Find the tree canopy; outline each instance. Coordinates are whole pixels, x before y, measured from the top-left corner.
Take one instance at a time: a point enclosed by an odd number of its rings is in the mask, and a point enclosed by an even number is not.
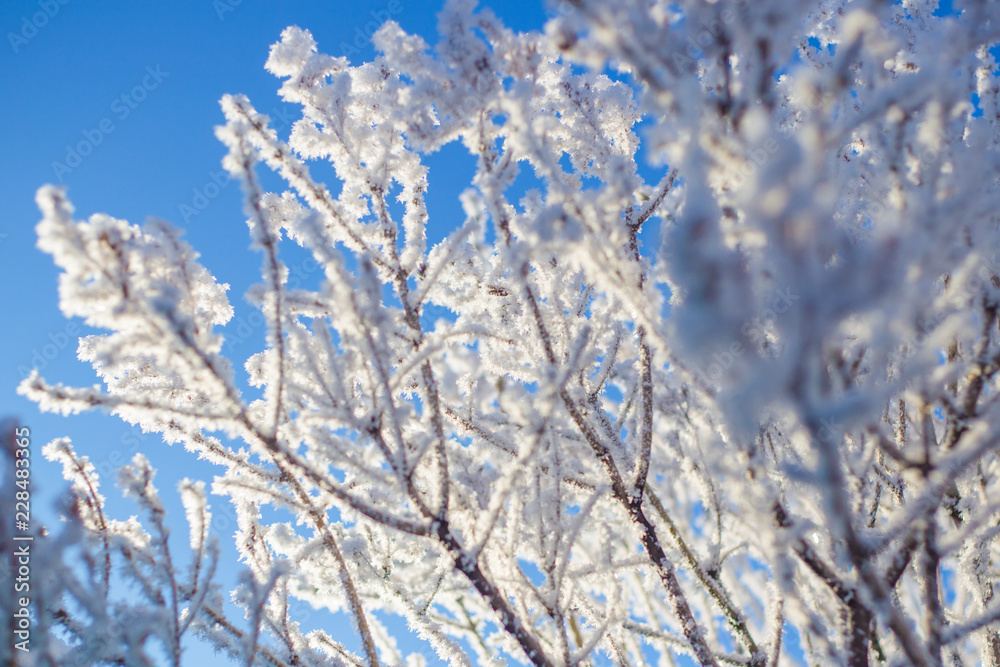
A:
[[[65,528],[35,543],[52,574],[38,585],[34,622],[49,633],[30,664],[148,664],[153,643],[179,666],[182,635],[196,632],[245,665],[423,664],[399,649],[384,615],[399,615],[440,659],[457,666],[512,661],[537,665],[648,664],[752,665],[1000,665],[998,581],[1000,296],[997,262],[1000,90],[995,59],[1000,5],[956,0],[946,12],[934,1],[575,0],[564,3],[540,31],[514,32],[471,0],[450,0],[441,12],[436,46],[388,21],[371,37],[380,55],[362,66],[324,54],[306,29],[288,27],[266,61],[285,101],[301,106],[301,117],[282,138],[244,95],[223,97],[225,169],[243,184],[251,244],[261,261],[261,281],[246,294],[266,323],[266,348],[243,361],[223,354],[231,308],[226,290],[169,222],[133,224],[102,214],[78,222],[65,190],[40,188],[39,245],[61,269],[62,311],[108,333],[81,338],[78,356],[92,364],[103,385],[73,388],[31,375],[19,389],[49,411],[106,410],[218,465],[216,478],[182,484],[194,560],[185,568],[174,560],[151,465],[139,453],[119,479],[143,509],[141,520],[107,517],[94,467],[64,439],[45,447],[72,483]],[[477,159],[453,230],[440,244],[427,243],[427,156],[455,141]],[[210,525],[209,490],[237,512],[236,540],[247,575],[230,597],[246,615],[234,619],[213,576],[220,564]],[[333,629],[305,627],[289,616],[294,603],[348,612],[362,641],[356,656]],[[290,280],[289,248],[322,268],[316,281]],[[288,189],[265,193],[259,171],[280,175]],[[137,584],[138,599],[114,592],[119,575]],[[235,379],[244,371],[260,395],[248,397]],[[270,521],[264,507],[290,511],[294,521]]]

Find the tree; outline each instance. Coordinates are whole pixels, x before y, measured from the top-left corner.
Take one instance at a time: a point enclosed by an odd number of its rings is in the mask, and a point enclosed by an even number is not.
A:
[[[574,0],[539,32],[515,33],[469,0],[455,0],[442,11],[436,48],[388,21],[373,38],[381,56],[359,67],[320,53],[308,31],[289,27],[271,50],[267,69],[284,80],[280,94],[304,113],[285,144],[244,96],[224,97],[226,169],[244,185],[252,245],[262,256],[262,282],[247,294],[267,322],[267,347],[244,364],[259,399],[244,398],[221,346],[232,311],[224,290],[167,222],[136,226],[100,214],[78,223],[64,191],[47,185],[40,190],[39,246],[60,265],[62,310],[110,333],[81,339],[79,357],[92,363],[105,387],[76,389],[29,376],[20,389],[48,411],[103,409],[219,464],[212,492],[229,498],[240,520],[236,540],[250,574],[234,597],[249,619],[228,619],[211,575],[218,558],[207,529],[204,485],[183,485],[196,560],[184,580],[172,561],[149,465],[140,457],[122,473],[125,487],[145,505],[148,526],[105,518],[93,468],[64,440],[48,446],[75,485],[65,537],[39,537],[57,570],[64,544],[80,542],[94,576],[63,567],[37,610],[37,622],[75,638],[127,608],[107,602],[112,563],[126,563],[147,599],[128,608],[136,622],[97,657],[142,665],[150,636],[179,664],[181,633],[198,631],[247,664],[391,664],[405,661],[375,612],[401,615],[441,658],[458,665],[502,657],[537,665],[637,664],[687,653],[696,664],[1000,665],[998,393],[1000,358],[998,251],[1000,88],[994,56],[1000,7],[980,2],[866,2]],[[457,140],[479,161],[461,201],[465,219],[444,241],[428,249],[425,156]],[[350,612],[363,653],[351,656],[331,635],[288,620],[290,599]],[[290,278],[281,249],[300,245],[324,272],[318,287]],[[265,194],[257,178],[260,163],[283,177],[289,191]],[[329,161],[340,191],[312,178],[311,161]],[[266,522],[258,510],[265,505],[290,510],[296,523]]]

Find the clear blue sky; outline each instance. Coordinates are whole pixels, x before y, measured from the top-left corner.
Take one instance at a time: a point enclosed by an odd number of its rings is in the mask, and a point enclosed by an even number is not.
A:
[[[177,447],[170,448],[154,435],[144,436],[116,418],[95,413],[67,418],[43,414],[15,391],[25,369],[39,366],[47,380],[87,386],[97,382],[91,367],[76,359],[76,336],[91,331],[61,315],[57,302],[57,273],[50,260],[35,247],[35,190],[46,182],[65,185],[81,219],[99,211],[139,224],[154,215],[182,226],[207,267],[223,282],[229,282],[238,318],[251,314],[241,295],[259,276],[260,257],[251,252],[237,184],[214,188],[224,150],[212,131],[223,119],[217,102],[224,93],[243,93],[287,135],[287,123],[296,119],[296,107],[281,103],[276,93],[280,82],[263,70],[269,47],[289,24],[310,29],[323,52],[344,56],[346,46],[358,50],[349,56],[356,65],[375,55],[364,36],[375,25],[373,16],[389,14],[407,30],[421,34],[434,44],[438,1],[406,0],[344,1],[176,0],[160,3],[119,0],[3,0],[0,4],[0,146],[6,156],[0,163],[0,190],[6,203],[0,215],[0,271],[4,324],[0,329],[0,416],[13,414],[32,429],[35,454],[51,439],[67,435],[101,470],[142,450],[159,470],[157,484],[175,521],[179,547],[186,545],[175,487],[184,475],[207,480],[217,471]],[[452,226],[459,211],[456,196],[468,183],[470,160],[458,146],[432,157],[429,193],[432,218],[438,220],[437,236]],[[36,456],[33,469],[35,515],[52,518],[51,500],[64,486],[57,467]],[[513,29],[540,28],[546,18],[541,2],[487,1]],[[222,498],[211,497],[226,558],[235,558],[231,536],[235,523],[226,519]],[[114,516],[125,519],[134,510],[107,478],[103,487]],[[263,344],[257,337],[230,348],[239,364]],[[211,659],[209,650],[191,645],[185,663]],[[348,645],[356,644],[345,629],[325,628]]]

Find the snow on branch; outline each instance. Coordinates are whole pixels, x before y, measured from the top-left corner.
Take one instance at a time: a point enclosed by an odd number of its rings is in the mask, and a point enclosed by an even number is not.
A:
[[[423,664],[424,655],[405,655],[387,618],[403,618],[430,654],[451,664],[645,664],[655,653],[667,665],[682,653],[699,665],[1000,665],[998,391],[1000,387],[1000,86],[996,61],[1000,7],[956,0],[949,16],[935,2],[571,0],[538,31],[517,33],[470,0],[451,0],[439,15],[435,46],[388,21],[373,38],[380,55],[361,65],[325,55],[307,29],[286,28],[266,63],[302,116],[283,138],[243,95],[223,98],[225,168],[244,183],[251,252],[260,254],[262,280],[246,294],[267,327],[265,349],[238,361],[222,354],[232,311],[221,284],[166,221],[137,226],[100,214],[78,222],[63,189],[40,188],[39,245],[59,266],[61,309],[106,332],[81,339],[79,353],[104,384],[80,389],[29,376],[19,390],[52,412],[102,409],[185,446],[220,467],[210,491],[229,499],[237,518],[236,542],[246,574],[230,598],[246,615],[235,621],[213,578],[219,564],[203,481],[181,485],[193,561],[182,577],[149,462],[139,455],[120,475],[143,515],[123,523],[107,516],[95,469],[63,439],[46,448],[71,482],[65,534],[42,541],[53,563],[80,556],[90,575],[58,567],[37,621],[60,626],[64,642],[86,660],[142,665],[149,637],[178,665],[182,634],[196,632],[245,665]],[[426,157],[459,142],[475,160],[453,221],[429,219]],[[295,604],[347,613],[354,628],[310,627],[290,617]],[[323,271],[317,286],[291,283],[285,258],[294,243]],[[128,628],[100,651],[87,642],[88,631],[127,619]],[[120,575],[137,584],[143,604],[119,602],[110,593]],[[264,169],[288,183],[284,193],[263,192]],[[326,162],[336,186],[313,177]],[[257,400],[243,398],[243,384],[262,389]]]

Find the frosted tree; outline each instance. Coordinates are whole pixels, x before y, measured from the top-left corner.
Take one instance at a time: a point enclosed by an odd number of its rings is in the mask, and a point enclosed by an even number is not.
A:
[[[127,494],[136,496],[143,515],[118,522],[107,515],[100,482],[87,458],[78,456],[65,438],[44,447],[45,456],[61,463],[65,478],[72,483],[61,512],[68,520],[58,535],[49,535],[45,529],[18,530],[14,539],[5,520],[0,536],[4,540],[2,572],[4,610],[22,609],[10,598],[23,596],[33,604],[33,623],[18,636],[21,616],[8,615],[2,630],[4,665],[32,664],[71,667],[98,664],[154,665],[157,648],[174,665],[180,664],[182,638],[199,616],[222,616],[220,588],[212,582],[218,562],[217,539],[208,532],[210,520],[203,483],[184,483],[181,492],[189,523],[192,560],[185,572],[172,554],[165,511],[152,481],[155,473],[141,454],[121,470],[121,485]],[[28,436],[28,428],[13,429],[10,422],[3,424],[4,452],[11,463],[31,458],[26,437],[18,448],[16,435]],[[10,475],[1,489],[5,505],[17,496],[18,488]],[[30,572],[20,573],[17,565],[27,562]],[[131,585],[132,595],[125,594],[125,584]],[[20,560],[21,548],[29,557]]]
[[[167,223],[134,225],[100,214],[78,223],[64,190],[40,189],[39,245],[61,268],[62,310],[107,333],[82,338],[78,356],[93,365],[104,386],[76,389],[30,376],[20,390],[50,411],[108,410],[218,465],[210,491],[231,501],[240,521],[235,538],[249,577],[233,595],[247,618],[227,618],[220,593],[198,573],[164,605],[160,642],[169,649],[182,628],[203,635],[247,665],[412,664],[381,619],[400,616],[437,656],[456,666],[505,659],[537,665],[648,664],[751,665],[1000,665],[1000,471],[998,215],[1000,92],[995,56],[1000,5],[957,0],[944,12],[934,2],[575,0],[537,32],[513,33],[487,9],[459,0],[445,4],[436,47],[388,22],[373,38],[380,55],[359,67],[323,54],[307,30],[288,27],[266,61],[286,101],[303,109],[286,140],[241,95],[223,98],[225,167],[243,182],[251,242],[261,258],[261,282],[246,295],[266,319],[266,348],[237,367],[221,353],[231,309],[222,286]],[[76,517],[93,554],[115,548],[166,570],[157,587],[183,577],[166,565],[149,465],[137,458],[122,480],[147,510],[149,532],[99,518],[92,471],[66,442],[49,445],[77,488]],[[478,162],[461,202],[464,219],[443,241],[428,248],[425,155],[459,141]],[[288,617],[290,599],[351,614],[362,650],[352,655],[329,629],[304,627]],[[296,245],[323,268],[317,286],[292,284],[285,259]],[[205,544],[203,486],[186,484],[193,544]],[[258,179],[264,168],[278,173],[288,191],[264,193]],[[295,522],[265,522],[263,507],[290,510]],[[332,185],[311,176],[312,163],[332,165]],[[244,371],[260,396],[249,400],[237,387]],[[191,568],[212,568],[214,551],[206,547]],[[119,661],[140,665],[143,639]],[[97,624],[102,610],[77,612]]]

